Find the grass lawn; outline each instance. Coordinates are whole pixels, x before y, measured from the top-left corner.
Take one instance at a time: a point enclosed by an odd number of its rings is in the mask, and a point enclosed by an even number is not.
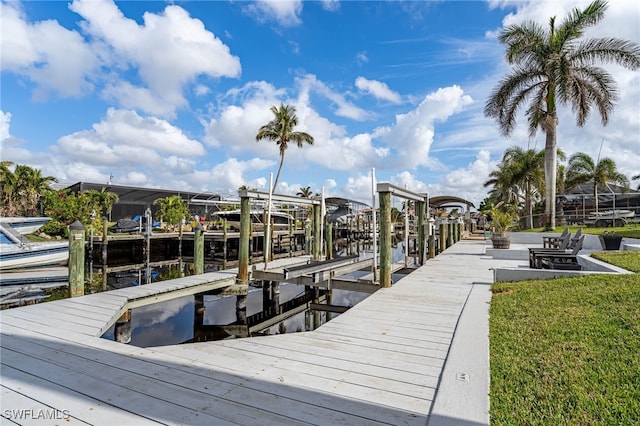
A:
[[[606,262],[636,273],[640,273],[640,250],[634,250],[632,251],[609,251],[595,252],[590,255],[594,258]]]
[[[623,227],[604,227],[600,228],[575,225],[567,226],[573,235],[580,228],[582,228],[582,233],[586,234],[601,235],[614,232],[617,236],[640,239],[640,224],[632,223],[633,224],[628,224]],[[543,228],[535,228],[530,230],[521,230],[517,232],[545,232]],[[560,233],[564,230],[565,226],[556,226],[556,232]]]
[[[640,273],[626,275],[596,275],[573,278],[494,284],[490,311],[491,423],[498,425],[623,425],[640,424]],[[616,253],[602,253],[606,260],[628,269],[640,270],[640,252],[624,257]]]

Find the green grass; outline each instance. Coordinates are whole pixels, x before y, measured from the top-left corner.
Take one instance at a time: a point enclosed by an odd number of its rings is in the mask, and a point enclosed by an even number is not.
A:
[[[640,273],[640,250],[631,250],[627,251],[611,251],[595,252],[591,254],[592,257],[597,259],[617,266],[636,273]]]
[[[623,275],[595,275],[572,278],[494,284],[490,311],[491,423],[498,425],[621,425],[640,424],[640,274]],[[597,253],[604,260],[625,268],[639,270],[639,254]]]
[[[640,239],[640,224],[632,223],[633,224],[628,224],[623,227],[615,227],[601,228],[572,225],[568,227],[571,233],[573,234],[580,228],[582,228],[582,234],[602,235],[608,233],[615,232],[615,235],[630,238],[636,238]],[[530,230],[521,230],[517,232],[545,232],[543,228],[535,228]],[[555,231],[559,233],[564,230],[565,226],[558,226]]]
[[[625,277],[617,276],[578,278],[495,285],[491,311],[491,418],[493,424],[604,424],[630,424],[640,421],[640,284],[640,275],[630,275]]]

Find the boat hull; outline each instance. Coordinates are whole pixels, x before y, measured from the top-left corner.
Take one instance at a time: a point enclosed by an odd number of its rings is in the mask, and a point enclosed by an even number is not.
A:
[[[9,226],[21,234],[26,235],[34,233],[51,220],[51,218],[47,217],[0,217],[0,222]]]
[[[62,265],[67,264],[69,256],[68,242],[61,242],[59,243],[48,243],[34,244],[23,247],[12,246],[6,247],[0,247],[0,270],[4,270],[17,269],[49,265]]]

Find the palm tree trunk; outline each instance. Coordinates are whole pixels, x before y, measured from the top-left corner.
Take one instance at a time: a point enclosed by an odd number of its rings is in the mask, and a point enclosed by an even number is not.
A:
[[[533,214],[532,216],[533,209],[533,205],[531,197],[531,190],[530,188],[531,186],[529,182],[527,182],[526,185],[525,202],[525,206],[527,214],[527,225],[528,229],[533,229]]]
[[[281,152],[280,158],[281,157],[279,166],[275,181],[274,182],[272,190],[272,193],[275,193],[275,189],[276,190],[279,178],[283,166],[284,158],[284,152]]]
[[[556,136],[557,120],[551,125],[549,125],[546,131],[545,154],[545,184],[546,188],[545,195],[545,211],[546,217],[545,230],[552,231],[555,229],[556,219],[555,217],[556,213],[556,184],[557,162]]]
[[[593,193],[594,197],[595,209],[596,213],[599,211],[598,198],[597,182],[594,179],[594,188]]]

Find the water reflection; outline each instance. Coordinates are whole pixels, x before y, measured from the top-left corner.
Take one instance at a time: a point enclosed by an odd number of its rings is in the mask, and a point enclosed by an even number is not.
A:
[[[224,296],[208,293],[181,297],[164,302],[133,309],[109,330],[102,337],[142,347],[168,345],[270,334],[277,334],[312,330],[339,314],[309,310],[308,304],[313,301],[322,303],[327,301],[328,292],[304,287],[300,285],[284,283],[280,284],[268,283],[262,288],[251,287],[246,299],[246,308],[237,309],[237,296]],[[351,308],[369,295],[364,293],[333,290],[331,294],[332,304]]]
[[[104,338],[143,347],[169,345],[271,334],[278,334],[313,330],[338,315],[338,313],[310,309],[309,305],[324,304],[351,308],[367,297],[368,293],[340,290],[327,291],[295,284],[264,281],[250,286],[247,296],[222,296],[220,291],[181,297],[164,302],[136,308],[130,311],[103,335]],[[131,272],[123,272],[108,279],[109,287],[120,288],[145,282],[145,277],[151,282],[191,275],[193,271],[193,264],[177,262]],[[371,257],[373,253],[369,246],[353,246],[341,253],[359,254],[361,258]],[[393,261],[397,262],[405,258],[401,242],[393,252]],[[367,275],[370,271],[356,271],[342,277],[357,279]],[[397,274],[393,274],[393,283],[402,277]]]

